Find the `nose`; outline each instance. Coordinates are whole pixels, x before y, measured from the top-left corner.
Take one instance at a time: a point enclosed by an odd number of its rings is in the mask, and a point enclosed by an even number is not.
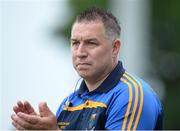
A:
[[[79,45],[77,49],[77,52],[76,53],[77,57],[82,58],[84,58],[88,56],[87,50],[86,49],[83,43],[79,44]]]

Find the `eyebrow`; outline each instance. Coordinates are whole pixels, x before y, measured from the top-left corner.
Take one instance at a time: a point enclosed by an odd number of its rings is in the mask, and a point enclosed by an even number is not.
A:
[[[77,39],[73,38],[71,38],[71,41],[79,41]]]
[[[83,41],[99,41],[95,38],[88,38],[90,39],[86,39]],[[80,41],[78,39],[72,38],[71,37],[71,41]]]

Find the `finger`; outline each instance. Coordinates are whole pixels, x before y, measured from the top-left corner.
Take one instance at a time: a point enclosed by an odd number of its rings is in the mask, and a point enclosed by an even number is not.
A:
[[[18,101],[17,104],[18,107],[21,112],[23,112],[28,113],[25,108],[23,103],[20,101]]]
[[[23,105],[21,101],[19,101],[18,100],[17,105],[14,106],[13,109],[16,114],[21,111],[23,110],[20,108],[23,108]]]
[[[11,117],[11,118],[14,122],[16,115],[14,114],[12,114]]]
[[[16,129],[21,130],[25,130],[25,128],[24,128],[19,125],[14,121],[12,121],[12,124]]]
[[[14,106],[13,109],[16,114],[21,111],[20,110],[17,106],[16,106]]]
[[[39,116],[26,114],[24,113],[20,112],[16,115],[25,121],[31,124],[37,124],[40,118]]]
[[[25,109],[27,110],[28,114],[31,114],[36,115],[36,113],[34,109],[28,101],[25,101],[24,104]]]
[[[21,130],[21,128],[28,129],[35,129],[33,125],[34,124],[29,123],[26,121],[22,119],[17,115],[12,115],[11,117],[13,121],[13,125],[14,124],[18,127],[16,128],[20,128]]]
[[[23,108],[24,106],[22,102],[20,101],[17,102],[18,107]]]
[[[13,114],[11,117],[12,121],[13,120],[12,124],[18,129],[24,128],[28,129],[26,127],[28,126],[24,126],[27,124],[22,120],[21,121],[21,117],[20,119],[17,115]]]
[[[41,117],[45,117],[49,116],[53,114],[47,105],[46,102],[41,102],[39,105],[39,109],[40,115]]]

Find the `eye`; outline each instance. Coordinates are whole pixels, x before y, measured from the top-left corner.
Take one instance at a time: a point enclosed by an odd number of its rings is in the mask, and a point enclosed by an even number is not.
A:
[[[72,46],[76,46],[80,44],[79,43],[78,41],[72,41],[71,44]]]
[[[88,41],[88,44],[93,45],[97,45],[97,43],[92,41]]]
[[[97,42],[91,41],[89,41],[86,43],[90,46],[97,46],[98,45]]]

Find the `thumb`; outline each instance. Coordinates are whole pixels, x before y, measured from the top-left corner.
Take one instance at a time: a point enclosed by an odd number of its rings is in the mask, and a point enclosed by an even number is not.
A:
[[[54,114],[50,111],[49,107],[48,107],[46,102],[41,102],[39,105],[39,112],[41,117],[47,117],[51,115],[52,115]]]

